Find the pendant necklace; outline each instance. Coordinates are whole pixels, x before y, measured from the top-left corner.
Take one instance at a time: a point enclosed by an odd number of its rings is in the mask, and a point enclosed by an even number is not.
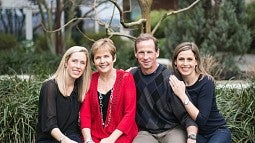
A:
[[[109,111],[106,111],[110,113],[107,114],[106,112],[106,117],[108,115],[108,119],[106,118],[105,121],[104,123],[103,116],[103,100],[102,102],[103,98],[103,96],[99,91],[99,102],[101,117],[101,121],[103,126],[106,127],[109,125],[111,118],[112,107],[113,93],[113,87],[111,90],[110,98],[108,104],[109,102],[109,110],[107,109]],[[106,122],[108,123],[105,123]]]

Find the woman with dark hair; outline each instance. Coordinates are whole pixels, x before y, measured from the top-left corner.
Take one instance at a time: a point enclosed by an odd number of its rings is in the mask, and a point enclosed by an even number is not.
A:
[[[217,107],[216,101],[215,90],[215,85],[213,77],[206,72],[203,67],[199,53],[199,49],[195,43],[185,42],[178,45],[175,50],[172,61],[172,65],[175,75],[171,75],[169,83],[173,90],[176,96],[178,96],[182,102],[186,110],[189,114],[192,119],[198,124],[198,128],[197,143],[231,143],[231,132],[227,126],[224,117],[220,113]]]

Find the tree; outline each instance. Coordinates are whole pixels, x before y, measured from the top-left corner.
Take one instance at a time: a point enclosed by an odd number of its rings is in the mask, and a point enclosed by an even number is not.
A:
[[[11,34],[17,37],[18,40],[22,39],[21,34],[23,31],[22,27],[24,26],[25,22],[25,15],[22,9],[12,9],[14,8],[4,9],[0,8],[0,32],[8,34]]]
[[[120,14],[120,21],[121,25],[125,28],[140,26],[141,32],[142,33],[150,33],[154,34],[160,25],[163,20],[165,20],[168,16],[183,12],[188,10],[197,4],[200,0],[193,1],[190,5],[185,8],[178,10],[174,11],[170,10],[166,12],[165,13],[160,19],[154,28],[152,29],[150,17],[152,2],[153,4],[153,0],[138,0],[141,11],[141,18],[136,21],[128,23],[126,23],[124,18],[123,15],[124,11],[122,11],[120,7],[117,3],[116,0],[108,0],[111,2],[116,6]],[[115,33],[111,31],[113,30],[108,30],[108,34],[111,36],[116,35],[120,35],[125,36],[131,38],[136,38],[129,35],[124,35],[119,33]],[[108,29],[108,26],[105,27]]]
[[[97,7],[105,3],[112,3],[119,13],[120,23],[124,28],[129,28],[140,27],[142,33],[147,33],[156,33],[155,32],[160,24],[167,16],[188,10],[201,0],[197,0],[192,4],[188,7],[181,10],[175,11],[170,11],[164,14],[154,29],[151,28],[150,17],[151,7],[153,0],[138,0],[141,11],[141,19],[133,22],[125,22],[125,12],[122,8],[120,3],[116,0],[100,0],[88,1],[84,2],[81,0],[72,1],[64,0],[57,0],[56,4],[53,3],[49,4],[44,0],[37,0],[42,17],[42,25],[46,36],[48,47],[50,47],[52,53],[56,53],[58,54],[63,52],[68,42],[71,38],[71,34],[72,30],[76,27],[79,22],[86,19],[93,19],[106,29],[106,31],[109,37],[114,36],[124,36],[130,38],[135,38],[131,35],[126,35],[122,33],[113,31],[111,18],[108,22],[100,21],[97,17]],[[76,17],[76,13],[75,10],[82,5],[91,6],[92,9],[80,17]],[[61,14],[65,13],[65,24],[61,25]],[[61,33],[61,30],[65,30],[64,37]],[[131,4],[131,0],[129,0],[130,6]],[[112,18],[114,14],[113,11]],[[82,33],[85,35],[87,33]]]
[[[218,62],[223,66],[221,68],[224,72],[224,78],[229,78],[235,75],[239,72],[234,61],[234,56],[238,54],[243,54],[247,53],[251,40],[250,33],[245,22],[245,5],[243,1],[230,0],[228,1],[214,0],[213,3],[206,1],[201,2],[193,9],[188,12],[190,13],[182,13],[176,16],[175,20],[169,22],[169,25],[166,29],[166,34],[167,40],[166,46],[169,53],[171,53],[178,43],[185,41],[189,41],[194,42],[200,47],[200,51],[205,55],[209,54],[212,55],[217,55]],[[181,5],[190,5],[184,0],[180,0]],[[168,57],[171,57],[172,54],[170,54]]]
[[[250,48],[251,52],[253,50],[254,53],[255,51],[255,23],[254,25],[255,18],[255,14],[254,16],[255,10],[255,1],[252,1],[254,2],[248,4],[247,8],[246,12],[247,10],[247,18],[246,22],[247,20],[247,25],[250,31],[251,31],[252,41]]]
[[[88,17],[92,11],[92,10],[84,14],[80,17],[77,17],[77,13],[79,13],[80,7],[82,5],[91,5],[93,1],[88,1],[84,2],[81,0],[70,1],[68,0],[56,0],[56,4],[51,1],[51,3],[46,3],[49,1],[45,0],[40,0],[36,1],[39,7],[40,12],[42,21],[42,27],[44,31],[44,34],[46,38],[47,44],[50,49],[51,52],[57,54],[62,54],[66,47],[70,46],[69,43],[71,43],[72,37],[71,39],[72,31],[80,22]],[[100,1],[99,0],[98,5],[105,3],[105,1]],[[63,23],[62,18],[63,17],[64,17],[64,22],[66,23]],[[64,35],[63,33],[64,30]]]

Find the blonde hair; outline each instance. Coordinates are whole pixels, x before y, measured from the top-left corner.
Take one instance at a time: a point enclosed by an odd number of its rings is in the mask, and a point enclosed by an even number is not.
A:
[[[96,52],[100,49],[104,49],[108,51],[109,51],[113,58],[114,60],[116,57],[116,48],[112,40],[108,38],[103,38],[98,40],[92,45],[91,52],[91,58],[94,63],[94,56]]]
[[[73,46],[66,51],[61,60],[57,70],[56,71],[49,79],[55,79],[58,85],[58,87],[61,93],[65,96],[66,96],[66,92],[65,87],[66,89],[65,80],[66,80],[65,75],[66,70],[65,68],[65,64],[69,59],[72,54],[76,52],[84,52],[86,56],[86,67],[84,73],[74,82],[76,82],[78,87],[78,91],[79,101],[81,102],[84,100],[86,92],[88,91],[90,83],[91,75],[92,71],[91,68],[89,55],[88,51],[85,47],[77,46]]]

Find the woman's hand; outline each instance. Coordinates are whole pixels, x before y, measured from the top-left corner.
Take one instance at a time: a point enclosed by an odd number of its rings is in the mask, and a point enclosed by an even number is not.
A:
[[[63,143],[79,143],[75,141],[74,141],[67,137],[66,137],[60,142]]]
[[[116,141],[109,137],[106,138],[104,138],[99,142],[102,143],[114,143]]]
[[[178,79],[177,78],[175,75],[170,75],[169,79],[169,83],[172,89],[176,96],[178,96],[181,100],[186,98],[185,89],[186,91],[185,83],[182,81],[181,81]]]

